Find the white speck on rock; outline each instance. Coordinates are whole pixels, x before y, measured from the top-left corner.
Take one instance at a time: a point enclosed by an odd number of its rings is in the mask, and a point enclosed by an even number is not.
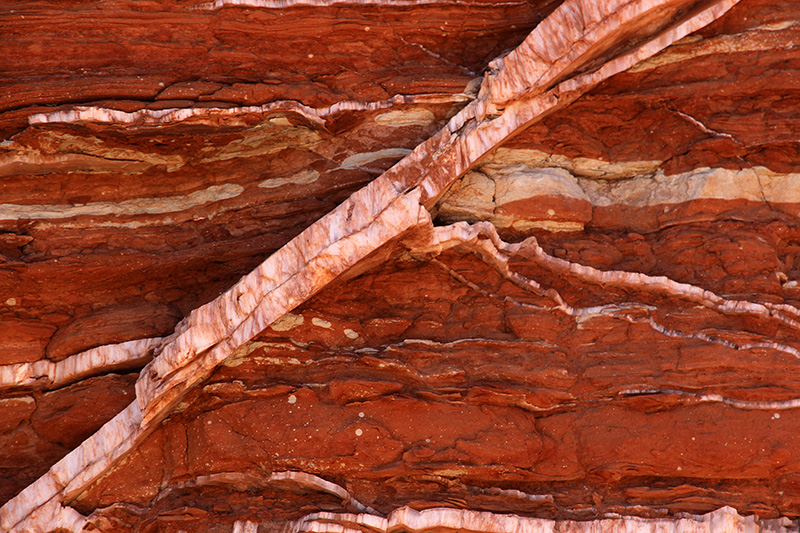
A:
[[[355,331],[351,329],[347,328],[349,329],[344,329],[344,333],[347,338],[351,339],[355,339],[359,337],[359,334]]]
[[[288,396],[288,403],[291,404],[295,404],[297,401],[297,399],[295,395],[293,394]]]
[[[331,322],[328,321],[317,317],[313,317],[311,321],[313,325],[327,329],[330,329],[332,326]]]
[[[358,429],[356,429],[355,432],[356,436],[360,436],[364,433],[363,432],[360,428]]]
[[[11,297],[12,298],[8,298],[5,303],[10,306],[12,306],[16,305],[17,302],[15,298]]]

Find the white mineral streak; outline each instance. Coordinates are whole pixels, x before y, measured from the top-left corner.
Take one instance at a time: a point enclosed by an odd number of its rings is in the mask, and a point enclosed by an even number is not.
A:
[[[691,332],[681,331],[666,327],[656,321],[651,317],[637,317],[621,312],[612,314],[618,318],[621,318],[632,323],[644,323],[650,326],[654,330],[664,335],[677,338],[693,338],[702,340],[708,342],[722,345],[735,350],[740,350],[765,349],[778,351],[786,353],[800,359],[800,350],[791,346],[781,343],[775,342],[739,343],[714,335],[710,335],[699,331]]]
[[[693,14],[691,18],[673,26],[666,30],[653,36],[645,43],[635,48],[631,52],[617,57],[605,63],[598,69],[570,79],[560,84],[559,88],[562,93],[578,90],[585,84],[592,83],[597,83],[613,75],[627,70],[642,61],[665,49],[672,44],[700,28],[705,26],[720,17],[738,3],[739,0],[720,0],[710,5],[705,9]],[[630,2],[631,7],[635,12],[644,6],[633,6],[634,2]],[[611,19],[621,16],[618,11]],[[664,16],[663,11],[655,17]]]
[[[99,346],[71,356],[57,362],[44,360],[0,366],[0,390],[12,387],[24,387],[53,388],[62,386],[92,375],[101,374],[117,368],[130,368],[148,363],[153,352],[164,340],[158,337],[130,341],[118,344]]]
[[[82,531],[86,522],[86,518],[82,515],[70,507],[61,506],[57,501],[51,501],[31,512],[30,519],[31,524],[30,528],[25,530],[26,533],[47,533],[53,530]]]
[[[764,167],[756,167],[739,170],[705,167],[678,174],[667,176],[659,169],[654,175],[640,176],[618,182],[607,182],[588,179],[579,179],[580,184],[595,206],[627,205],[637,207],[642,207],[681,203],[699,199],[744,200],[775,203],[800,203],[800,173],[779,174]]]
[[[195,479],[174,483],[161,491],[155,500],[157,502],[175,492],[189,488],[208,486],[231,486],[238,491],[242,491],[275,487],[303,492],[316,491],[330,494],[342,500],[344,504],[353,507],[359,511],[374,514],[379,514],[375,510],[362,504],[357,500],[345,489],[339,485],[328,481],[318,476],[309,473],[293,471],[274,472],[267,476],[257,474],[235,471],[237,472],[221,472],[200,476]]]
[[[403,507],[391,512],[387,518],[364,514],[319,512],[310,514],[286,526],[284,533],[340,533],[372,531],[376,533],[398,533],[404,531],[415,533],[430,531],[442,532],[511,533],[724,533],[790,532],[791,523],[788,519],[758,520],[753,516],[740,516],[732,507],[723,507],[713,512],[702,515],[686,515],[673,519],[651,519],[635,517],[616,517],[585,521],[567,520],[560,521],[486,512],[448,508],[434,508],[418,511],[408,507]]]
[[[730,398],[717,394],[705,394],[698,397],[699,401],[704,402],[709,402],[722,403],[739,409],[748,410],[766,410],[773,411],[794,409],[800,407],[800,398],[772,401],[753,401],[741,400]]]
[[[79,153],[43,154],[36,152],[21,152],[0,157],[0,177],[12,175],[27,174],[47,174],[57,170],[63,172],[81,171],[95,173],[109,172],[122,173],[140,173],[150,168],[154,163],[135,159],[125,160],[113,159]]]
[[[413,191],[398,198],[383,209],[383,202],[393,199],[392,190],[384,180],[376,180],[355,194],[338,208],[307,229],[215,301],[197,309],[179,324],[174,334],[168,338],[162,351],[143,371],[136,385],[138,399],[146,423],[159,416],[191,386],[242,345],[280,317],[317,292],[379,246],[416,225],[420,217],[419,192]],[[203,358],[195,356],[207,350]]]
[[[623,30],[635,33],[645,27],[656,28],[653,18],[664,14],[664,7],[686,3],[667,0],[633,0],[621,8],[619,0],[600,2],[568,0],[532,32],[534,41],[544,44],[550,55],[542,55],[529,46],[516,52],[506,68],[501,63],[492,76],[502,76],[497,95],[488,81],[482,90],[482,101],[471,103],[450,121],[446,128],[421,145],[392,168],[297,236],[219,298],[193,311],[163,343],[154,360],[142,372],[136,384],[137,400],[0,509],[0,527],[10,532],[47,531],[63,526],[58,522],[39,514],[45,506],[59,505],[76,497],[124,456],[177,405],[184,393],[234,352],[277,319],[296,307],[385,243],[430,220],[421,203],[433,203],[446,188],[500,142],[547,111],[566,104],[631,61],[652,54],[669,44],[667,37],[655,40],[659,45],[646,44],[647,53],[638,54],[636,49],[613,61],[613,66],[580,76],[575,83],[562,82],[571,92],[570,97],[548,90],[551,80],[567,78],[581,63],[576,55],[594,57],[606,52],[611,40]],[[153,125],[210,114],[216,116],[246,112],[294,111],[318,122],[334,108],[378,110],[408,101],[401,96],[386,102],[368,104],[350,102],[329,107],[322,112],[293,102],[230,110],[170,110],[129,113],[97,108],[82,108],[31,116],[30,123],[89,121]],[[733,5],[736,0],[721,0],[678,26],[688,31],[701,27]],[[507,103],[514,94],[535,95],[510,104],[499,118],[484,121],[489,101]],[[542,82],[525,73],[552,71]],[[601,21],[583,35],[584,21]],[[620,7],[616,15],[603,20],[598,13],[610,13]],[[681,34],[670,29],[670,37]],[[77,532],[78,525],[65,528]]]
[[[461,175],[470,165],[461,166],[467,159],[465,154],[484,154],[508,137],[546,112],[568,104],[589,88],[651,56],[721,16],[740,0],[720,0],[629,51],[607,62],[597,69],[560,82],[554,89],[548,90],[551,83],[594,57],[592,46],[604,53],[607,42],[619,36],[619,31],[632,32],[655,21],[649,17],[668,19],[663,13],[672,3],[655,0],[613,0],[602,2],[566,1],[535,28],[522,44],[508,55],[493,62],[494,71],[487,74],[477,98],[449,121],[447,131],[457,132],[475,118],[481,119],[467,134],[459,137],[453,164]],[[444,188],[435,175],[428,175],[420,185],[424,192],[426,205]],[[492,120],[483,120],[498,113],[498,107],[505,107],[500,117]],[[585,28],[585,35],[574,35],[577,28]],[[560,65],[562,70],[556,70],[554,65]],[[559,25],[565,26],[559,33]]]
[[[489,96],[487,109],[489,114],[534,88],[546,90],[566,71],[574,70],[595,56],[589,50],[602,53],[602,49],[595,48],[599,42],[613,36],[627,25],[620,23],[637,19],[640,14],[631,11],[638,8],[644,10],[657,4],[670,4],[662,2],[641,2],[625,0],[610,0],[602,2],[565,2],[538,25],[524,41],[511,53],[490,63],[490,67],[494,70],[486,79],[478,97]],[[538,60],[531,63],[530,58]],[[616,17],[609,16],[618,13]]]
[[[11,500],[13,505],[6,504],[0,510],[0,529],[10,532],[47,532],[61,529],[76,532],[82,529],[85,518],[69,507],[62,507],[61,503],[77,494],[92,480],[97,478],[112,464],[130,450],[134,441],[142,435],[141,416],[137,403],[133,402],[104,426],[51,468],[49,472],[27,487]]]
[[[270,178],[259,183],[259,187],[264,188],[274,188],[289,184],[293,185],[308,184],[317,180],[320,174],[317,171],[308,169],[286,178]]]
[[[314,108],[295,101],[278,101],[258,106],[243,106],[228,108],[211,107],[207,108],[171,108],[160,110],[144,109],[130,112],[94,106],[77,106],[66,110],[32,114],[28,119],[29,124],[88,122],[127,125],[146,127],[190,121],[216,120],[227,117],[233,118],[246,115],[259,114],[292,113],[300,115],[311,122],[322,126],[328,116],[347,111],[377,111],[400,105],[450,103],[467,101],[469,97],[459,94],[457,95],[398,95],[386,100],[376,102],[342,101],[326,107]]]
[[[800,359],[800,350],[786,344],[774,342],[740,343],[721,337],[700,332],[687,332],[669,328],[657,322],[651,316],[633,316],[634,312],[650,313],[654,307],[632,302],[618,303],[584,308],[567,305],[557,290],[551,288],[546,290],[537,282],[511,271],[508,265],[508,258],[487,240],[481,242],[470,240],[466,242],[489,264],[495,267],[503,276],[524,289],[549,298],[556,304],[553,308],[521,302],[509,296],[501,296],[483,288],[434,258],[431,262],[444,270],[457,280],[480,294],[501,300],[523,308],[544,311],[555,309],[576,319],[579,324],[600,316],[617,318],[633,323],[644,323],[656,331],[666,336],[685,339],[697,339],[736,350],[768,349],[786,353]],[[417,249],[417,253],[433,252],[437,253],[445,247],[435,238],[424,247]],[[791,409],[798,406],[796,399],[764,403],[779,409]],[[738,408],[749,409],[741,403],[722,402]],[[458,245],[459,239],[451,236],[450,241],[446,246]]]
[[[744,300],[730,300],[697,286],[677,282],[664,276],[651,276],[637,272],[619,271],[604,271],[551,256],[540,247],[534,237],[525,240],[519,249],[522,253],[531,256],[537,264],[554,272],[571,275],[588,282],[656,293],[691,301],[724,314],[733,315],[746,315],[769,320],[774,320],[800,332],[800,323],[787,313],[777,309],[771,309],[763,304]]]
[[[258,533],[258,523],[249,521],[236,521],[233,526],[232,533]]]
[[[216,0],[198,5],[196,9],[215,10],[227,6],[238,6],[271,9],[283,9],[298,6],[328,7],[338,5],[370,5],[401,6],[440,5],[445,4],[470,6],[483,5],[479,2],[464,0]],[[505,2],[492,3],[493,6],[515,6],[522,5],[522,2],[509,1]]]
[[[562,78],[565,71],[574,71],[606,52],[602,44],[634,34],[637,27],[631,20],[645,26],[653,17],[669,20],[681,3],[653,0],[609,0],[604,2],[577,1],[564,3],[542,22],[519,47],[492,65],[498,71],[488,76],[480,96],[490,94],[485,112],[491,114],[493,109],[501,108],[533,88],[548,88]],[[560,83],[558,87],[561,93],[567,93],[625,70],[658,52],[720,16],[738,2],[738,0],[722,0],[695,14],[690,18],[656,34],[648,41],[635,47],[632,51],[612,59],[598,69]],[[540,59],[531,64],[531,57]]]
[[[502,489],[495,487],[487,489],[478,489],[481,493],[499,495],[506,497],[520,499],[535,502],[554,503],[554,497],[549,494],[533,494],[527,493],[514,489]]]
[[[583,229],[585,222],[591,219],[591,202],[574,176],[564,169],[545,167],[533,167],[527,164],[499,165],[480,165],[479,171],[470,171],[450,188],[437,205],[439,219],[447,223],[461,220],[469,222],[489,221],[499,228],[512,228],[523,231],[539,228],[555,231],[578,231]],[[574,210],[567,214],[551,210],[545,212],[539,208],[549,197],[556,197],[583,205],[584,209]],[[503,206],[522,201],[527,201],[537,209],[507,211]],[[575,220],[565,220],[565,216],[575,218]]]
[[[448,190],[438,203],[440,219],[447,223],[463,220],[469,222],[490,221],[498,228],[511,227],[522,230],[540,228],[556,231],[583,229],[583,220],[568,221],[563,217],[591,215],[587,207],[587,213],[533,213],[529,215],[519,212],[504,214],[497,208],[514,201],[539,199],[539,205],[553,203],[545,197],[555,196],[575,201],[585,201],[592,206],[601,207],[621,205],[638,208],[680,204],[700,200],[742,200],[767,203],[779,210],[782,204],[794,206],[800,203],[800,173],[778,173],[761,166],[738,170],[704,167],[677,174],[666,176],[657,161],[624,162],[611,164],[587,158],[572,159],[533,150],[513,150],[500,148],[485,160],[476,170],[468,172]],[[551,219],[557,215],[561,218],[557,221]]]
[[[328,481],[318,476],[304,472],[286,471],[288,472],[276,472],[270,475],[268,482],[273,484],[283,482],[288,482],[297,486],[303,489],[310,489],[330,494],[342,499],[345,503],[354,507],[360,511],[367,512],[373,515],[378,514],[375,510],[362,504],[358,500],[354,499],[348,491],[339,485]]]
[[[355,154],[348,157],[342,161],[340,168],[355,168],[374,161],[385,159],[399,159],[404,157],[411,153],[412,150],[401,148],[389,148],[377,151]]]
[[[476,161],[518,130],[544,114],[568,103],[568,98],[559,99],[552,91],[530,99],[510,105],[500,117],[493,120],[481,121],[476,122],[477,112],[485,102],[480,101],[471,103],[449,121],[447,128],[431,139],[441,139],[442,143],[448,145],[448,150],[439,150],[436,160],[431,163],[436,165],[427,172],[418,187],[423,191],[423,202],[431,207],[441,194],[452,182],[452,175],[462,176]],[[459,134],[463,127],[465,132]],[[578,95],[574,93],[573,100]]]
[[[376,116],[374,120],[376,123],[384,126],[395,127],[424,126],[434,123],[435,117],[432,112],[426,109],[411,109],[409,110],[393,110]]]
[[[737,409],[750,410],[777,411],[795,409],[800,407],[800,398],[793,398],[781,400],[769,401],[741,400],[727,397],[720,394],[712,393],[701,394],[672,389],[646,388],[648,389],[626,390],[621,392],[620,395],[659,394],[671,394],[688,397],[702,403],[721,403]]]
[[[550,299],[556,304],[553,308],[581,322],[596,316],[607,316],[625,320],[632,323],[644,323],[661,334],[672,337],[697,339],[740,351],[756,349],[765,349],[778,351],[800,358],[800,350],[792,346],[774,341],[767,342],[739,343],[722,337],[701,332],[685,332],[666,327],[649,316],[648,306],[635,303],[624,303],[582,308],[570,306],[555,289],[542,287],[538,282],[511,270],[509,266],[510,256],[517,253],[529,253],[532,247],[541,266],[553,270],[553,265],[545,263],[556,259],[544,252],[533,237],[521,243],[510,245],[501,240],[494,226],[485,222],[469,225],[463,222],[440,228],[430,228],[425,242],[418,241],[413,250],[417,253],[439,253],[448,248],[461,245],[468,246],[507,279],[526,290]],[[651,291],[685,299],[687,292],[704,292],[707,299],[700,304],[722,313],[752,315],[766,317],[758,314],[769,308],[772,312],[769,317],[799,331],[798,322],[790,317],[800,315],[800,309],[784,304],[780,306],[725,299],[695,286],[683,286],[671,280],[666,284],[669,288],[653,287],[646,281],[635,277],[639,281],[626,286],[644,292]],[[794,399],[769,402],[751,402],[725,398],[712,394],[700,397],[700,401],[715,401],[740,409],[794,409],[800,405],[799,401]],[[476,291],[491,297],[495,297],[520,306],[541,310],[546,308],[519,302],[509,296],[501,297],[482,288],[434,258],[433,262],[444,269],[452,276]],[[587,282],[605,284],[611,278],[622,280],[639,274],[613,270],[604,282],[598,279],[595,268],[586,276],[577,276]],[[571,264],[570,273],[581,271],[586,275],[585,267],[559,259],[559,272],[564,272],[563,264]],[[631,314],[642,310],[646,316]]]
[[[548,153],[531,149],[512,149],[500,147],[496,150],[486,159],[482,162],[479,168],[489,174],[499,171],[504,167],[515,165],[522,165],[535,168],[555,168],[564,169],[577,178],[592,178],[610,181],[652,175],[664,161],[658,160],[630,161],[613,163],[596,159],[583,157],[570,158],[562,155]]]
[[[288,471],[286,472],[276,472],[270,475],[269,481],[273,482],[286,481],[290,481],[302,487],[309,488],[331,494],[344,500],[350,499],[350,494],[343,487],[312,474],[301,472]]]
[[[694,285],[677,282],[665,276],[650,276],[642,273],[616,270],[604,271],[549,255],[539,246],[535,237],[530,237],[519,243],[510,244],[502,241],[492,223],[480,222],[471,225],[462,222],[444,227],[431,227],[428,234],[429,242],[418,245],[414,251],[421,253],[438,253],[449,248],[464,244],[469,246],[512,281],[518,281],[534,292],[551,298],[568,314],[575,316],[578,311],[564,302],[553,289],[546,290],[536,282],[523,277],[507,268],[510,255],[519,254],[531,258],[541,267],[559,274],[566,274],[590,283],[654,293],[690,301],[724,314],[749,316],[778,322],[800,333],[800,322],[794,318],[800,311],[795,308],[790,312],[756,302],[727,299],[713,292]],[[752,347],[773,347],[771,343]],[[585,308],[583,312],[591,312],[593,308]],[[796,354],[798,350],[792,349],[792,353]]]
[[[233,198],[241,194],[244,189],[240,184],[224,184],[209,187],[186,195],[157,198],[139,198],[117,202],[97,202],[82,204],[48,205],[34,204],[27,205],[13,204],[0,204],[0,220],[33,220],[70,218],[80,216],[120,216],[153,215],[183,211],[207,204]]]
[[[685,39],[669,49],[638,64],[631,68],[630,72],[640,72],[654,69],[663,66],[711,55],[733,54],[747,52],[770,51],[793,48],[800,45],[800,34],[796,31],[783,32],[787,29],[796,30],[797,23],[793,21],[786,21],[757,27],[741,33],[716,36],[711,38],[691,37]]]

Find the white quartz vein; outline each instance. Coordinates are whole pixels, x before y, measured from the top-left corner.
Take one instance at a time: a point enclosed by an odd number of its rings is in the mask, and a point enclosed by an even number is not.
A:
[[[130,451],[172,411],[184,394],[241,346],[286,313],[308,299],[380,247],[416,228],[429,226],[430,218],[423,206],[432,205],[448,186],[503,140],[548,112],[568,104],[603,80],[660,51],[674,41],[714,20],[735,4],[737,0],[718,0],[665,30],[654,26],[650,15],[679,2],[672,0],[629,0],[633,8],[623,10],[631,18],[608,17],[585,34],[576,30],[575,20],[597,20],[597,10],[616,9],[620,0],[592,3],[581,0],[567,0],[532,33],[533,38],[566,55],[545,60],[528,46],[520,47],[509,67],[497,66],[491,75],[502,74],[505,81],[497,95],[486,82],[480,96],[451,120],[448,126],[419,146],[395,166],[301,233],[223,295],[192,312],[163,343],[152,362],[143,370],[136,384],[137,400],[0,509],[0,527],[13,533],[49,531],[59,527],[75,532],[77,527],[50,518],[70,513],[61,505],[79,495]],[[148,111],[130,114],[93,107],[31,116],[31,123],[64,122],[87,120],[158,125],[168,120],[184,120],[196,116],[197,110]],[[646,27],[657,35],[594,70],[569,79],[577,65],[567,57],[573,46],[554,46],[560,41],[579,42],[589,55],[609,57],[608,44],[621,29],[636,31]],[[530,84],[526,72],[536,72],[540,62],[547,63],[545,70],[560,64],[555,77],[567,80],[552,89],[546,84]],[[311,118],[320,114],[296,103],[285,106]],[[525,98],[509,103],[509,95],[525,94]],[[501,113],[490,102],[509,104]],[[416,523],[409,518],[400,521],[415,529]],[[242,111],[216,110],[208,113],[236,113]],[[59,511],[42,515],[42,510],[51,508]],[[365,105],[349,103],[360,109]]]

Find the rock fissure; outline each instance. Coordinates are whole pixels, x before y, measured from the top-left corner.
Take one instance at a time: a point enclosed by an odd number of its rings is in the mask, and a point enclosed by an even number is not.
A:
[[[457,280],[479,293],[508,302],[516,306],[537,311],[546,311],[557,309],[566,315],[580,321],[602,316],[612,317],[632,323],[646,324],[654,330],[666,336],[688,339],[699,339],[706,342],[718,344],[736,350],[770,349],[783,352],[800,359],[800,349],[777,342],[761,342],[741,344],[718,335],[712,335],[698,331],[692,332],[682,331],[667,327],[654,319],[650,314],[656,307],[642,303],[624,302],[586,308],[576,308],[567,304],[555,289],[545,289],[538,283],[504,267],[497,270],[516,285],[539,296],[549,297],[556,305],[549,307],[522,302],[510,296],[501,296],[480,287],[435,258],[432,262],[440,267]],[[642,311],[647,316],[636,316],[629,314],[630,310]],[[796,313],[797,309],[792,309],[791,313]]]
[[[201,119],[215,120],[251,115],[268,115],[282,113],[294,113],[320,127],[324,127],[327,118],[341,112],[366,111],[379,111],[397,106],[421,104],[463,103],[470,99],[464,95],[434,94],[421,95],[396,95],[386,100],[373,102],[347,101],[338,102],[328,107],[314,108],[297,101],[275,101],[259,106],[208,107],[170,108],[159,110],[144,109],[128,112],[116,109],[93,106],[76,106],[66,110],[31,114],[27,121],[31,125],[44,124],[92,122],[135,126],[140,127],[152,127],[183,122],[196,118]]]
[[[718,131],[711,129],[701,122],[692,116],[683,112],[675,110],[674,112],[679,116],[683,118],[692,124],[698,127],[703,132],[715,137],[721,137],[726,138],[737,144],[742,145],[741,141],[740,141],[730,134]]]

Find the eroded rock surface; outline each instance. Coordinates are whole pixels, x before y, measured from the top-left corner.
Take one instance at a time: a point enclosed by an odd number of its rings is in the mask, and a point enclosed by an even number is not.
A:
[[[4,53],[0,61],[0,375],[0,529],[12,531],[606,531],[794,531],[800,494],[796,412],[800,409],[800,226],[797,47],[800,9],[789,0],[646,0],[490,2],[253,2],[84,2],[73,11],[45,1],[0,8]]]

